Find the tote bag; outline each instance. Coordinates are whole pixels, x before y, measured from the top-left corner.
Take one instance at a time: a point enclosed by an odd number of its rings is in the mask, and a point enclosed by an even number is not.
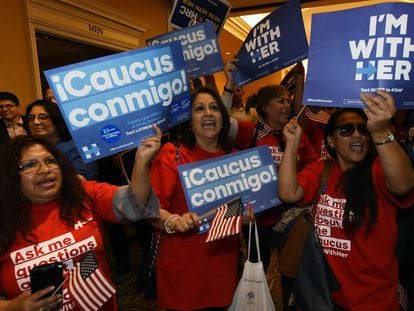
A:
[[[257,228],[255,223],[255,234],[257,249],[258,262],[254,263],[250,262],[250,247],[252,236],[251,237],[252,226],[252,222],[250,222],[249,227],[248,257],[244,265],[243,273],[235,292],[232,303],[228,310],[231,311],[274,311],[275,309],[268,286],[262,262],[260,256]]]

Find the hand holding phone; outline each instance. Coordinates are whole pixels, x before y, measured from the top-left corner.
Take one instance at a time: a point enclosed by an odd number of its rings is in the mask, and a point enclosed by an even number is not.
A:
[[[61,285],[63,281],[63,265],[60,261],[55,263],[45,264],[34,267],[30,272],[30,276],[31,290],[32,294],[36,292],[49,286],[54,286],[56,291],[59,287],[59,290],[55,293],[51,292],[41,298],[45,298],[58,293],[62,294],[62,289]]]
[[[54,291],[51,287],[46,287],[46,288],[37,292],[32,294],[28,291],[24,291],[19,295],[13,299],[9,301],[7,310],[41,310],[45,311],[50,310],[58,310],[59,306],[62,302],[62,296],[56,295],[46,298],[41,298],[47,296],[45,295]]]

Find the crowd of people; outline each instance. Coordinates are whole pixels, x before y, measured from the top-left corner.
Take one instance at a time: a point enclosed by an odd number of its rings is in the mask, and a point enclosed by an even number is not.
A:
[[[35,293],[30,293],[29,271],[43,261],[63,261],[67,274],[83,257],[87,250],[92,250],[102,273],[110,279],[111,275],[106,257],[104,230],[110,232],[110,247],[122,267],[129,269],[127,240],[121,224],[126,221],[136,223],[145,219],[143,249],[148,251],[153,229],[160,243],[156,261],[158,307],[168,310],[226,310],[231,303],[240,275],[242,239],[237,235],[207,243],[204,236],[197,233],[201,217],[188,209],[177,169],[178,165],[214,158],[256,146],[267,146],[278,171],[278,196],[283,203],[256,215],[261,259],[267,271],[276,246],[274,229],[284,211],[292,207],[305,206],[316,202],[313,207],[314,225],[327,261],[340,285],[331,295],[336,310],[400,310],[398,284],[405,288],[410,299],[414,298],[412,261],[413,257],[414,155],[414,119],[411,111],[405,111],[403,121],[396,122],[397,109],[392,95],[384,91],[361,95],[365,108],[323,110],[326,117],[324,122],[309,117],[313,112],[296,117],[301,107],[304,73],[300,64],[295,67],[297,85],[293,94],[283,85],[265,85],[245,99],[243,89],[232,81],[231,71],[236,70],[237,61],[230,61],[223,70],[227,79],[222,94],[198,80],[192,82],[191,119],[174,129],[174,139],[161,144],[162,132],[154,125],[154,136],[142,140],[133,157],[129,183],[110,178],[119,168],[115,165],[105,176],[99,163],[84,164],[63,119],[54,97],[49,91],[46,96],[27,105],[26,112],[22,116],[18,96],[6,91],[0,92],[0,281],[0,310],[54,310],[62,306],[75,307],[73,299],[58,293],[47,297],[56,289],[49,287]],[[284,310],[301,309],[288,303],[294,295],[291,280],[282,276],[283,302]],[[319,193],[319,183],[327,161],[330,166],[325,187]],[[101,310],[117,310],[114,296],[103,304]],[[51,247],[57,242],[71,250],[53,252]],[[250,261],[258,261],[253,241]],[[246,225],[243,235],[247,238]]]

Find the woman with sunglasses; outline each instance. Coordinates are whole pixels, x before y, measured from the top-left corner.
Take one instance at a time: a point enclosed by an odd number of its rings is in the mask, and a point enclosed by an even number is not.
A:
[[[328,177],[325,191],[321,194],[317,194],[325,160],[310,164],[297,174],[296,161],[298,146],[302,132],[296,120],[291,120],[284,129],[286,144],[285,154],[279,169],[278,190],[279,197],[286,202],[298,202],[302,205],[307,205],[316,198],[318,203],[314,207],[314,225],[325,255],[340,285],[340,289],[331,292],[334,303],[346,310],[399,310],[397,289],[398,267],[395,251],[397,236],[396,214],[398,208],[407,208],[414,204],[414,172],[408,157],[390,130],[390,123],[396,109],[393,97],[388,93],[378,90],[376,94],[362,94],[361,98],[365,105],[364,110],[352,109],[340,109],[332,115],[325,129],[325,143],[333,161]]]
[[[62,310],[84,310],[76,305],[73,296],[67,291],[68,281],[63,286],[63,295],[43,296],[52,293],[56,288],[48,287],[35,293],[30,293],[30,270],[36,266],[54,262],[63,262],[65,279],[69,279],[69,271],[92,250],[100,272],[104,277],[105,281],[95,283],[99,290],[104,282],[109,284],[109,268],[105,255],[102,227],[102,221],[120,222],[126,220],[159,217],[159,203],[151,188],[149,169],[150,162],[157,152],[160,146],[161,131],[155,126],[156,135],[143,140],[137,150],[135,157],[135,165],[130,186],[117,186],[80,179],[73,167],[54,145],[39,136],[23,136],[12,139],[2,145],[0,151],[0,310],[38,310],[47,311],[56,310],[59,305]],[[101,306],[99,310],[116,310],[115,294],[107,290],[106,303],[100,290],[89,293],[89,300],[96,306]],[[77,303],[86,299],[78,299]]]

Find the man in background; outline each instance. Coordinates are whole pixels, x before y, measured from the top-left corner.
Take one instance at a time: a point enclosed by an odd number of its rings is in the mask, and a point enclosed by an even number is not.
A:
[[[28,132],[27,125],[24,118],[20,113],[20,106],[19,101],[16,95],[12,93],[5,91],[0,91],[0,144],[9,139],[21,135],[27,135]]]

